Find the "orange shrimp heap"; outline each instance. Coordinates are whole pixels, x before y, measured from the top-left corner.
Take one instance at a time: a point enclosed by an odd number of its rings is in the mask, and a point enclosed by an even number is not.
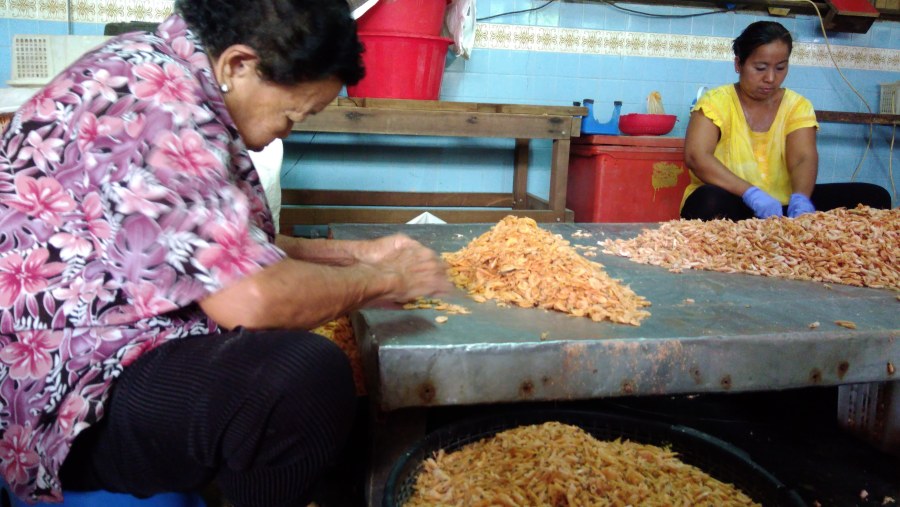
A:
[[[357,346],[353,329],[348,316],[342,316],[312,330],[311,332],[324,336],[340,347],[343,352],[347,355],[352,367],[354,383],[356,388],[357,395],[361,396],[366,394],[366,390],[360,356]]]
[[[416,479],[415,490],[404,507],[469,506],[473,507],[516,506],[597,507],[608,506],[624,507],[629,505],[653,507],[674,506],[730,507],[759,505],[732,485],[718,480],[699,469],[682,461],[670,450],[651,445],[619,440],[602,442],[578,427],[556,422],[517,427],[467,445],[453,452],[439,451],[425,460]]]
[[[554,310],[580,317],[588,317],[595,321],[607,320],[618,323],[637,325],[651,313],[641,308],[651,305],[648,301],[606,274],[601,264],[585,259],[564,239],[539,228],[533,219],[507,216],[487,232],[472,241],[460,251],[442,255],[451,266],[450,273],[455,285],[467,290],[473,299],[481,303],[489,299],[524,307],[537,307]]]
[[[603,244],[604,252],[627,257],[636,262],[666,267],[675,272],[690,268],[726,272],[736,272],[785,278],[900,290],[900,209],[879,210],[862,206],[850,210],[841,208],[830,211],[806,214],[796,218],[782,218],[754,219],[735,222],[728,220],[701,221],[697,220],[676,220],[661,224],[657,229],[646,230],[633,239],[606,240]]]

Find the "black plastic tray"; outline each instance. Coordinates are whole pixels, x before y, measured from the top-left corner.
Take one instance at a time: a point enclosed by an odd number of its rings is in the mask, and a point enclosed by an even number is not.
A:
[[[732,445],[708,434],[687,427],[597,412],[559,410],[547,411],[514,412],[472,419],[448,425],[429,434],[409,450],[395,463],[385,485],[383,507],[401,507],[413,493],[416,478],[420,471],[424,460],[441,448],[451,453],[465,445],[517,426],[554,421],[578,426],[600,440],[626,439],[634,442],[670,447],[683,462],[695,466],[719,480],[733,484],[755,501],[767,507],[802,507],[806,505],[800,496],[750,459],[746,453]]]

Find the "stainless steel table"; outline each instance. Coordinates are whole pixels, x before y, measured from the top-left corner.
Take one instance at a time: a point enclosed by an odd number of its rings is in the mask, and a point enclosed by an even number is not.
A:
[[[459,291],[442,299],[468,307],[471,315],[451,315],[445,324],[435,323],[435,310],[367,309],[354,314],[353,321],[372,399],[382,415],[398,411],[408,415],[398,419],[408,426],[412,408],[452,405],[586,399],[614,396],[787,389],[815,385],[835,385],[896,380],[900,359],[900,304],[896,291],[692,270],[677,275],[664,268],[634,263],[626,259],[600,253],[592,259],[604,265],[607,272],[652,302],[651,315],[638,327],[602,322],[536,309],[499,307],[492,302],[478,304]],[[362,239],[403,232],[442,252],[458,250],[493,224],[403,225],[347,225],[331,226],[335,239]],[[562,224],[541,224],[577,244],[595,246],[605,238],[632,237],[653,224]],[[379,460],[390,460],[402,444],[387,445]],[[385,428],[385,435],[414,435],[416,431]],[[857,329],[836,326],[835,320],[853,321]],[[572,238],[577,229],[592,234],[589,238]]]

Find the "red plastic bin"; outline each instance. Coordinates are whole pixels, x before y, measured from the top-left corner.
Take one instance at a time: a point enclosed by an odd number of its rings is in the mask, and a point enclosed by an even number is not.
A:
[[[380,0],[359,18],[357,24],[359,32],[381,32],[404,33],[431,36],[439,36],[442,30],[444,17],[449,0]]]
[[[658,222],[679,218],[679,209],[684,190],[690,180],[689,173],[683,162],[683,139],[652,136],[613,136],[590,135],[572,139],[570,153],[567,192],[567,207],[573,211],[575,222],[601,222],[624,223]]]
[[[447,38],[396,33],[372,33],[360,32],[359,37],[365,48],[362,58],[366,71],[365,77],[356,85],[347,87],[348,96],[355,97],[390,98],[428,100],[438,100],[445,66],[447,51],[452,40]]]

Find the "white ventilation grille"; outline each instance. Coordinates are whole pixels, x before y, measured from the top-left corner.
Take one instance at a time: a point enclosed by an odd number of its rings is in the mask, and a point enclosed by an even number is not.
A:
[[[103,43],[109,37],[103,36],[63,36],[41,35],[14,35],[11,54],[12,66],[11,79],[6,83],[10,86],[33,87],[39,87],[44,85],[84,53]]]
[[[900,114],[900,81],[892,83],[881,84],[880,107],[879,109],[881,114]]]

